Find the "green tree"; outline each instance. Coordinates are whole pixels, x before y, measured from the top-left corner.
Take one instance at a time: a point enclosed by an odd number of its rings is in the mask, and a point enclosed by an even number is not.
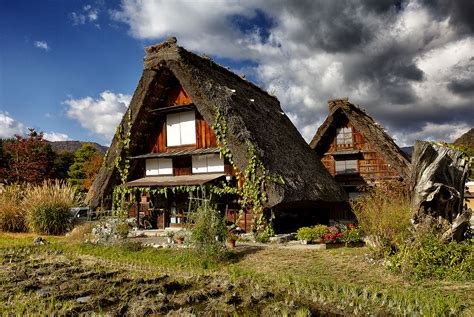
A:
[[[69,167],[68,174],[68,182],[72,185],[76,187],[81,190],[84,190],[84,182],[87,177],[85,169],[86,162],[90,162],[97,153],[96,147],[89,143],[85,143],[81,148],[76,151],[73,164]]]
[[[68,172],[70,167],[74,162],[75,155],[74,152],[70,151],[61,151],[56,153],[54,161],[53,174],[54,178],[58,179],[65,180],[68,178]]]

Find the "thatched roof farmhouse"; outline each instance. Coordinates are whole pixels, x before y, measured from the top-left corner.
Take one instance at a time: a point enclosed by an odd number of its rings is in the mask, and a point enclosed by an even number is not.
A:
[[[357,192],[357,187],[393,179],[408,179],[410,172],[410,159],[396,144],[393,140],[375,120],[360,107],[349,102],[347,98],[328,101],[329,113],[326,119],[318,129],[309,146],[318,154],[327,169],[348,192]]]
[[[221,169],[214,169],[211,176],[195,175],[195,155],[208,156],[208,160],[218,151],[215,131],[211,127],[221,118],[226,126],[226,146],[232,155],[234,164],[241,173],[248,166],[250,157],[249,144],[253,147],[256,155],[263,164],[269,175],[282,178],[285,182],[268,182],[263,189],[267,196],[264,207],[279,210],[287,208],[299,208],[322,212],[321,207],[346,201],[346,194],[330,175],[283,111],[278,100],[255,85],[214,62],[210,58],[196,55],[176,45],[176,39],[171,39],[160,44],[145,48],[148,54],[144,59],[144,70],[129,107],[118,128],[118,132],[112,141],[106,160],[90,190],[89,196],[91,207],[110,206],[112,189],[120,183],[118,171],[114,164],[117,157],[123,155],[125,150],[120,135],[129,130],[130,142],[127,154],[131,161],[127,180],[129,186],[134,186],[134,181],[141,186],[156,186],[199,185],[233,173],[227,160]],[[196,128],[196,139],[185,145],[170,139],[172,131],[170,114],[180,115],[191,116],[189,120]],[[172,165],[172,173],[168,175],[145,175],[145,160],[167,158]],[[190,135],[181,135],[182,140]],[[191,156],[193,164],[191,169]]]

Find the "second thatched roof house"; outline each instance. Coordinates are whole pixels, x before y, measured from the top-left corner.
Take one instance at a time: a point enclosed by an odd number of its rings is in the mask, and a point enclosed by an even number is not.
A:
[[[328,117],[318,129],[309,146],[318,154],[326,168],[345,189],[351,195],[356,195],[359,186],[370,185],[389,180],[400,179],[408,179],[410,172],[410,159],[395,143],[379,124],[361,108],[351,103],[346,99],[337,99],[328,101],[329,111]]]
[[[211,192],[224,194],[221,202],[226,210],[236,208],[232,203],[253,205],[261,203],[264,209],[274,211],[276,228],[284,223],[294,226],[327,221],[329,212],[346,200],[346,194],[327,171],[282,110],[277,99],[208,58],[196,55],[176,45],[174,38],[158,45],[147,47],[143,73],[128,110],[119,126],[108,153],[105,164],[101,169],[89,193],[91,207],[110,206],[114,188],[122,183],[122,188],[134,189],[148,194],[142,201],[148,209],[157,208],[163,213],[158,215],[157,227],[177,226],[185,220],[190,193],[199,186],[208,186]],[[285,220],[280,220],[283,213],[290,217]],[[240,189],[232,192],[228,187]]]

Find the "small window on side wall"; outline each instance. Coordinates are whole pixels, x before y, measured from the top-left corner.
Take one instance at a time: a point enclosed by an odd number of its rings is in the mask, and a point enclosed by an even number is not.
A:
[[[338,160],[336,161],[335,162],[335,166],[336,174],[353,174],[357,173],[357,160]]]
[[[192,171],[194,174],[199,173],[205,173],[224,172],[224,159],[220,158],[218,154],[211,154],[209,155],[198,155],[192,156]]]
[[[147,159],[146,162],[146,176],[171,175],[173,174],[173,168],[172,159],[168,158],[155,158],[153,159]]]
[[[345,127],[337,129],[337,133],[336,140],[337,145],[349,145],[353,143],[352,140],[352,129],[349,127]]]

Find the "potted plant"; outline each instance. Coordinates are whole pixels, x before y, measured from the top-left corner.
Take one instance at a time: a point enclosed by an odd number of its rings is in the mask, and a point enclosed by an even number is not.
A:
[[[325,242],[324,241],[324,236],[330,232],[327,226],[325,225],[320,224],[312,227],[303,227],[298,230],[296,234],[296,239],[301,240],[302,244],[321,243]]]
[[[174,232],[170,230],[169,231],[168,230],[166,234],[167,236],[167,241],[170,245],[171,244],[175,241],[173,240],[174,234]]]
[[[228,233],[226,241],[226,246],[228,249],[232,249],[235,248],[235,244],[238,239],[238,236],[236,234],[232,233]]]
[[[313,228],[313,242],[316,243],[324,243],[324,235],[330,232],[327,226],[325,225],[320,224],[315,226],[311,228]]]
[[[296,234],[296,238],[301,241],[302,244],[306,244],[311,243],[313,236],[313,230],[309,227],[303,227],[298,229]]]
[[[179,244],[183,244],[185,237],[185,235],[183,231],[178,231],[175,235],[175,239],[178,245]]]
[[[346,246],[355,247],[361,247],[365,245],[365,244],[362,240],[362,236],[360,228],[352,224],[349,224],[347,228],[344,238]]]

